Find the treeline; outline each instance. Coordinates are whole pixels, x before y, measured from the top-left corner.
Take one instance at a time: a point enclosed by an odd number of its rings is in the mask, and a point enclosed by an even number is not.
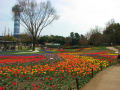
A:
[[[117,23],[113,20],[112,19],[109,23],[108,22],[106,26],[102,31],[102,29],[96,26],[96,27],[92,29],[85,35],[77,33],[71,32],[69,36],[68,37],[58,36],[50,35],[52,36],[44,36],[38,39],[40,40],[37,42],[41,43],[48,42],[61,43],[59,44],[63,45],[67,43],[68,43],[72,46],[76,45],[83,46],[88,46],[88,45],[92,46],[96,46],[109,45],[116,45],[120,44],[120,23]]]
[[[38,43],[43,44],[47,42],[48,43],[58,43],[62,45],[69,44],[73,46],[76,45],[88,45],[88,41],[86,37],[83,35],[82,34],[80,35],[77,33],[72,32],[71,31],[70,36],[66,37],[63,36],[53,35],[48,36],[48,35],[40,37],[38,41]]]
[[[110,45],[116,45],[120,44],[120,23],[117,23],[113,20],[112,20],[108,23],[107,24],[104,29],[102,29],[98,27],[96,27],[92,29],[84,35],[82,34],[80,34],[76,32],[71,32],[69,36],[67,37],[55,35],[49,35],[51,36],[45,35],[47,36],[42,36],[38,38],[37,39],[36,43],[38,44],[42,44],[44,45],[46,43],[59,43],[60,45],[64,45],[68,44],[72,46],[95,46]],[[19,37],[19,41],[23,43],[31,43],[31,39],[30,39],[31,37],[29,35],[25,34],[21,34]],[[9,36],[4,36],[3,39],[6,40],[15,40],[13,41],[17,40],[15,39],[11,36],[7,35]]]

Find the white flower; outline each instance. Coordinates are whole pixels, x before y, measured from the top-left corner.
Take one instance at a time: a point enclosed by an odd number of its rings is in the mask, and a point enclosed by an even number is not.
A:
[[[50,58],[51,61],[53,58]]]

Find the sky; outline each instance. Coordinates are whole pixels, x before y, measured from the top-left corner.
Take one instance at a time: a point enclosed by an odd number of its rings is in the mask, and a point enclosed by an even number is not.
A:
[[[105,27],[107,22],[113,19],[117,22],[120,22],[120,0],[48,0],[51,1],[52,5],[56,10],[57,14],[59,15],[59,19],[55,21],[50,25],[43,30],[41,34],[42,35],[54,35],[69,36],[70,34],[70,32],[76,32],[80,34],[85,34],[90,31],[91,28],[95,28],[95,26],[98,26],[103,29],[101,29],[102,31]],[[14,27],[13,16],[11,9],[16,3],[16,0],[0,0],[0,34],[1,36],[4,32],[6,27],[7,30],[9,27],[10,31],[8,32],[13,32]],[[25,30],[21,25],[21,29],[20,31],[22,34]],[[38,4],[41,0],[37,0]]]

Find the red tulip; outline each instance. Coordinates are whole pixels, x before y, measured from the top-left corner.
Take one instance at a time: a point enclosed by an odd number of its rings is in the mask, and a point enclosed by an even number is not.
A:
[[[24,75],[21,76],[24,78]]]
[[[38,90],[38,88],[34,88],[34,90]]]
[[[51,76],[50,79],[51,80],[53,80]]]
[[[13,82],[13,85],[16,86],[16,82]]]
[[[40,86],[36,86],[39,88],[40,88]]]
[[[0,90],[4,90],[4,87],[0,87]]]
[[[55,88],[55,85],[52,85],[52,88]]]
[[[10,78],[8,75],[8,80]]]
[[[30,78],[31,77],[26,78],[29,80]]]
[[[62,76],[62,79],[64,79],[64,76]]]
[[[35,85],[37,84],[32,84],[33,87],[37,86]]]
[[[45,78],[45,80],[48,80],[48,78]]]

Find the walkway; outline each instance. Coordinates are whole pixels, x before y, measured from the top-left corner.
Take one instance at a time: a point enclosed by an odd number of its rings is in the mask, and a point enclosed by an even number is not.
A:
[[[94,78],[89,81],[91,82],[89,82],[82,88],[79,90],[120,90],[120,65],[114,65],[116,66],[112,66],[102,71],[97,74],[96,73],[96,77],[95,75]]]
[[[115,51],[115,53],[118,53],[118,49],[117,49],[113,47],[106,47],[107,49]]]

